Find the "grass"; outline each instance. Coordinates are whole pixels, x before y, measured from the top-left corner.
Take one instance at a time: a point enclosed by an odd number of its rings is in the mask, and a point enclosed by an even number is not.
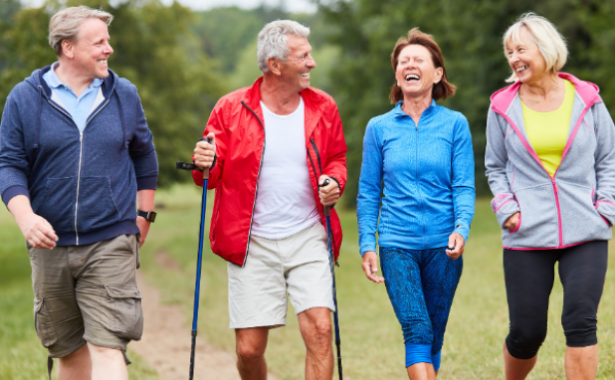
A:
[[[0,380],[47,380],[47,350],[41,346],[34,328],[33,305],[34,296],[31,285],[31,272],[29,260],[24,240],[19,229],[5,207],[1,205],[0,210]],[[148,365],[145,360],[129,350],[128,355],[133,362],[129,369],[130,378],[137,380],[153,380],[158,379],[156,371]]]
[[[503,278],[501,246],[498,227],[487,200],[479,200],[471,234],[464,256],[464,270],[452,310],[445,339],[440,379],[503,379],[501,350],[508,324],[507,308]],[[376,285],[366,279],[360,267],[361,261],[358,252],[356,219],[353,211],[341,211],[341,218],[345,235],[339,267],[336,273],[345,379],[405,379],[403,340],[400,327],[394,315],[383,284]],[[191,186],[182,186],[158,192],[159,216],[141,253],[142,268],[149,283],[160,288],[164,303],[179,305],[185,312],[188,324],[191,320],[200,208],[200,190]],[[4,209],[0,214],[0,308],[0,353],[0,379],[43,379],[45,351],[39,344],[33,329],[29,265],[22,238]],[[228,327],[226,263],[206,248],[204,255],[199,322],[199,335],[215,346],[232,352],[234,348],[234,333]],[[287,327],[272,330],[266,355],[270,369],[281,379],[302,379],[303,375],[304,348],[292,307],[288,312]],[[562,290],[558,279],[551,296],[548,336],[540,352],[538,364],[529,379],[565,379],[563,361],[565,342],[560,322],[562,306]],[[599,315],[600,367],[597,379],[615,379],[615,352],[611,349],[615,344],[615,307],[611,301],[615,295],[615,263],[610,263]],[[139,379],[156,378],[140,357],[130,378]],[[162,267],[155,257],[161,250],[179,263],[180,271]],[[213,194],[209,193],[208,228]],[[35,371],[26,372],[30,362]],[[206,370],[196,363],[196,370]]]

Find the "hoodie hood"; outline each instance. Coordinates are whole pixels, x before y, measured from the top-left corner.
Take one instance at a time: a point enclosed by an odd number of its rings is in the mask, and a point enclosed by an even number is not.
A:
[[[599,94],[599,90],[598,86],[590,82],[581,80],[570,74],[561,72],[557,74],[559,77],[569,81],[574,85],[576,91],[583,101],[586,107],[590,107],[595,103],[601,101]],[[506,113],[512,102],[518,93],[521,85],[521,81],[518,81],[513,84],[497,91],[492,95],[490,99],[493,107],[501,111]]]

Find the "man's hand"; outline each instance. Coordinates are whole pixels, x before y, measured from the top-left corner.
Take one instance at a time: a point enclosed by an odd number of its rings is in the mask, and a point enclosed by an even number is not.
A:
[[[373,251],[368,251],[364,253],[363,258],[362,268],[365,273],[367,278],[375,283],[379,283],[384,282],[384,278],[376,275],[378,270],[377,261],[377,254]]]
[[[45,219],[35,214],[32,209],[29,198],[24,195],[17,195],[8,202],[7,207],[14,217],[17,224],[26,240],[32,247],[42,249],[51,249],[55,248],[58,237],[50,223]]]
[[[209,169],[212,166],[216,152],[215,141],[214,133],[210,133],[206,136],[211,140],[211,144],[204,141],[199,141],[196,146],[193,152],[194,154],[193,159],[196,166],[201,170]]]
[[[456,260],[463,254],[464,250],[464,243],[465,245],[464,239],[459,233],[453,232],[449,237],[448,249],[446,249],[446,254],[452,259]]]
[[[504,228],[509,230],[510,231],[516,230],[519,224],[520,217],[520,213],[518,212],[508,218],[504,224]]]
[[[336,204],[339,199],[340,195],[339,187],[336,181],[332,179],[326,175],[321,175],[319,179],[319,193],[320,201],[323,206],[332,206]],[[326,179],[329,179],[329,184],[326,186],[322,186]]]
[[[136,222],[140,232],[139,244],[139,248],[141,248],[145,241],[147,237],[147,236],[150,226],[151,223],[144,218],[145,217],[138,216]]]

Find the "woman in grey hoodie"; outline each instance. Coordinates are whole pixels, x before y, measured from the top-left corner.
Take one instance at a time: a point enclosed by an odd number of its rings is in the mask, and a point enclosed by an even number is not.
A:
[[[513,73],[509,79],[513,84],[495,93],[491,98],[487,124],[487,147],[485,161],[490,188],[494,195],[492,206],[502,230],[505,279],[509,309],[510,329],[504,345],[506,380],[525,379],[536,363],[538,349],[546,337],[549,296],[554,282],[554,264],[559,262],[559,273],[564,289],[564,305],[562,323],[566,337],[565,371],[568,379],[595,379],[598,362],[596,330],[596,316],[606,274],[608,244],[615,218],[615,127],[596,86],[561,72],[567,57],[566,45],[560,35],[548,20],[528,12],[507,30],[503,40],[505,53]]]

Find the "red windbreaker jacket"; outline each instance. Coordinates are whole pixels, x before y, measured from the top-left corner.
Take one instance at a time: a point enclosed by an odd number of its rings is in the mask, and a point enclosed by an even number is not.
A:
[[[214,253],[235,264],[244,266],[247,260],[252,221],[257,192],[257,186],[264,150],[265,134],[262,110],[260,106],[260,91],[261,77],[250,87],[242,88],[223,97],[219,100],[211,114],[204,132],[204,136],[211,132],[215,135],[217,161],[210,171],[208,189],[216,189],[210,233],[211,246]],[[347,146],[344,139],[342,126],[337,107],[332,97],[322,91],[312,88],[307,88],[301,92],[305,107],[305,134],[307,163],[314,196],[324,226],[325,224],[323,210],[318,194],[318,179],[323,173],[337,181],[342,194],[347,180],[346,161]],[[331,216],[334,256],[338,257],[342,239],[342,228],[337,213],[332,209]],[[202,172],[193,171],[193,179],[197,185],[203,186]]]

